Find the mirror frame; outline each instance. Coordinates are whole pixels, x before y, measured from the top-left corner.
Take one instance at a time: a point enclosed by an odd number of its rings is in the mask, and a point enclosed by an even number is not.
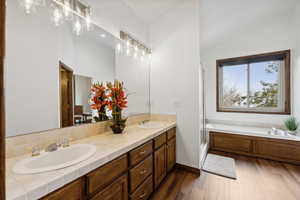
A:
[[[1,111],[0,118],[0,178],[0,199],[5,199],[5,118],[4,97],[4,67],[5,47],[5,9],[6,11],[5,4],[5,0],[1,0],[0,5],[0,60],[1,58],[0,65],[0,113]]]

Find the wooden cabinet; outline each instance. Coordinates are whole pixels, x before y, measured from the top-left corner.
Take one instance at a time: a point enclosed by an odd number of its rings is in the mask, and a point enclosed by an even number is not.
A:
[[[176,138],[174,138],[170,140],[167,143],[167,170],[169,173],[176,163]]]
[[[144,200],[148,199],[148,198],[151,194],[153,191],[153,177],[151,176],[149,176],[145,182],[131,195],[131,200]]]
[[[159,149],[155,151],[154,156],[154,183],[156,189],[162,181],[166,175],[167,171],[166,162],[166,144],[165,144],[159,148]]]
[[[141,161],[143,160],[153,152],[153,144],[152,140],[145,144],[129,152],[130,164],[130,166],[133,166],[137,164]]]
[[[134,192],[139,185],[141,185],[149,175],[151,175],[153,170],[153,159],[152,155],[130,170],[130,193]]]
[[[128,200],[129,198],[132,200],[148,200],[154,189],[158,187],[165,177],[167,173],[175,164],[176,160],[176,136],[175,129],[166,132],[138,147],[108,163],[94,170],[81,178],[42,198],[42,200],[106,200]]]
[[[210,132],[210,150],[222,151],[257,157],[270,159],[278,161],[286,162],[294,164],[300,164],[300,141],[293,141],[280,139],[261,137],[251,136],[237,135],[226,133]]]
[[[166,144],[167,139],[167,135],[168,134],[164,133],[154,139],[154,148],[157,149],[163,145],[164,144]]]
[[[119,178],[110,185],[94,196],[91,200],[128,200],[128,180],[127,175],[125,175]]]
[[[71,183],[56,191],[42,198],[42,200],[60,200],[64,199],[73,200],[82,200],[86,199],[84,197],[84,179],[82,178],[79,179]]]
[[[230,134],[222,133],[212,133],[210,139],[211,139],[210,144],[212,149],[217,150],[226,150],[232,152],[248,152],[248,153],[252,151],[252,143],[251,139],[245,136],[234,135]]]
[[[128,158],[126,153],[125,155],[124,155],[97,169],[87,175],[87,191],[89,196],[93,195],[96,192],[102,189],[112,182],[115,179],[127,171],[128,167]]]

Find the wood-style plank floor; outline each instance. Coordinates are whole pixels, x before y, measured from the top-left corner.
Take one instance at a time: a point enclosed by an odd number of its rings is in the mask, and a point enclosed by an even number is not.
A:
[[[151,197],[151,200],[300,200],[300,166],[293,165],[272,161],[241,156],[229,154],[225,154],[236,159],[236,164],[237,180],[234,180],[207,173],[202,171],[200,177],[192,173],[178,169],[174,169],[164,181],[157,192]]]

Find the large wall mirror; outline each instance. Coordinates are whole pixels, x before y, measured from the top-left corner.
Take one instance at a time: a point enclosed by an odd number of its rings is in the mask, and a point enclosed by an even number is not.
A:
[[[149,66],[148,62],[121,54],[116,52],[116,47],[121,41],[93,23],[90,31],[74,30],[74,23],[66,20],[58,23],[57,19],[53,19],[55,8],[51,5],[40,7],[35,12],[27,14],[17,1],[7,1],[6,36],[7,34],[5,69],[5,75],[6,87],[5,91],[6,111],[6,136],[8,137],[89,123],[95,123],[94,117],[95,113],[90,105],[90,89],[93,84],[117,80],[123,81],[128,95],[128,107],[123,114],[129,116],[145,113],[149,113]]]

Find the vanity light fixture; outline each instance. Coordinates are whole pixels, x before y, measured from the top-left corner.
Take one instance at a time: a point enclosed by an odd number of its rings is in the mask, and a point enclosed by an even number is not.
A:
[[[138,58],[139,54],[140,56],[140,60],[143,61],[144,61],[146,56],[150,59],[151,59],[151,49],[149,48],[141,42],[130,35],[129,34],[122,31],[120,33],[120,38],[123,42],[124,41],[126,48],[126,55],[130,57],[131,51],[132,48],[134,52],[133,54],[133,58]],[[123,45],[119,44],[117,46],[117,52],[120,53],[120,49],[123,47],[121,46]]]
[[[31,13],[36,11],[37,7],[42,6],[46,5],[45,4],[45,0],[21,0],[19,1],[21,6],[22,7],[24,8],[26,13],[28,14],[32,14]]]
[[[65,20],[72,21],[73,26],[73,30],[77,36],[78,35],[85,29],[88,31],[91,31],[93,27],[91,19],[91,7],[83,3],[79,0],[47,0],[50,1],[52,17],[51,15],[51,19],[56,27],[62,24]],[[38,6],[46,6],[46,0],[19,0],[22,7],[24,7],[26,13],[30,14],[31,13],[36,10]]]

